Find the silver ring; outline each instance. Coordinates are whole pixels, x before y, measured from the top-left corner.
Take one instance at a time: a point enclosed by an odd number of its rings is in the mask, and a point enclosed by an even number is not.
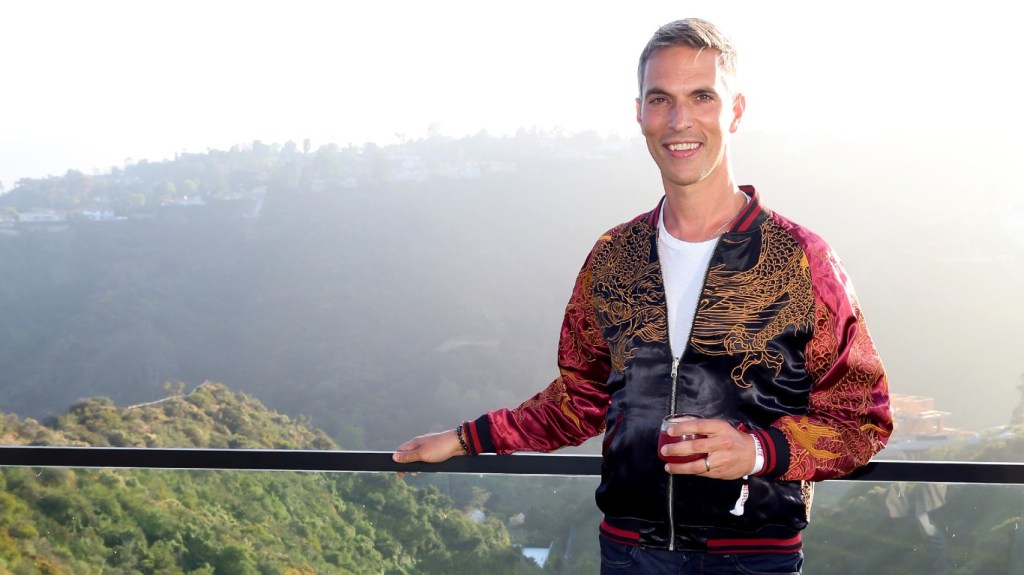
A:
[[[706,472],[710,472],[711,470],[711,466],[708,457],[705,457],[705,460]]]

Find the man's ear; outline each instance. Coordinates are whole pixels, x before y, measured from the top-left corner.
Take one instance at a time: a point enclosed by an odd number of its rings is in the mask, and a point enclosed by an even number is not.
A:
[[[734,133],[738,130],[739,124],[745,110],[745,96],[741,93],[734,96],[733,109],[733,119],[730,125],[730,133]]]

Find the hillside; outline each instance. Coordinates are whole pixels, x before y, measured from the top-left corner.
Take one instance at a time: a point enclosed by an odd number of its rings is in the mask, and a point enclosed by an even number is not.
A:
[[[0,473],[0,573],[69,575],[174,574],[241,575],[355,573],[454,573],[471,562],[489,573],[536,573],[509,541],[508,533],[499,521],[472,522],[435,488],[415,489],[391,474],[254,473],[244,472],[1,468]],[[322,433],[265,408],[259,401],[218,384],[204,384],[189,394],[138,407],[116,407],[109,399],[89,399],[46,424],[8,414],[0,418],[0,441],[6,444],[336,449],[335,443]]]
[[[0,288],[0,374],[0,407],[36,419],[60,414],[81,398],[104,396],[124,405],[162,398],[164,383],[218,381],[256,396],[284,414],[308,416],[317,427],[348,448],[390,449],[414,434],[447,428],[490,409],[519,403],[555,376],[554,353],[564,304],[582,259],[600,232],[656,204],[661,194],[656,172],[639,142],[524,132],[514,137],[427,138],[385,148],[324,146],[315,151],[261,143],[180,156],[171,162],[134,162],[106,173],[25,180],[0,198],[0,258],[10,270]],[[832,241],[850,270],[895,391],[931,396],[953,426],[977,429],[1006,421],[1021,369],[1011,335],[1024,319],[1024,309],[1013,304],[1024,278],[1023,253],[985,215],[1004,203],[998,193],[951,215],[937,208],[956,195],[955,182],[931,181],[926,188],[889,189],[857,171],[829,172],[849,159],[838,144],[805,149],[793,141],[750,133],[739,148],[744,181],[755,182],[769,206],[808,225]]]
[[[551,378],[552,356],[565,297],[587,247],[621,207],[608,200],[631,178],[619,161],[606,163],[551,152],[562,140],[524,137],[516,140],[476,139],[414,143],[397,150],[327,148],[306,154],[264,146],[183,156],[174,162],[136,164],[101,177],[78,174],[29,182],[0,197],[0,209],[21,219],[0,225],[0,258],[19,272],[0,288],[0,308],[10,311],[0,329],[0,406],[37,419],[60,413],[81,397],[106,396],[126,405],[160,398],[165,382],[219,381],[252,394],[284,413],[304,415],[346,447],[388,449],[415,433],[515,401]],[[563,220],[566,208],[584,191],[598,204],[586,214],[603,222],[589,230]],[[575,155],[600,155],[607,142],[564,139]],[[185,189],[197,190],[205,205],[187,205]],[[658,197],[638,195],[633,204],[647,206]],[[111,218],[94,220],[90,214],[110,212]],[[45,214],[64,220],[47,223]]]

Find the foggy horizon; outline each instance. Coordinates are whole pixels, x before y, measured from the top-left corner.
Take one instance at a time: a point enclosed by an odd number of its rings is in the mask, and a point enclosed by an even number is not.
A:
[[[989,138],[991,147],[1021,150],[1008,127],[1023,124],[1020,109],[998,105],[998,94],[1012,93],[1011,62],[1015,33],[995,2],[975,2],[968,11],[930,7],[926,27],[917,8],[875,1],[835,12],[806,1],[767,6],[753,1],[706,7],[684,15],[676,6],[639,10],[574,1],[553,5],[525,1],[517,11],[506,11],[459,0],[423,5],[419,3],[279,6],[271,2],[251,2],[243,8],[185,2],[136,4],[115,0],[84,5],[61,0],[0,7],[12,30],[0,37],[0,53],[20,55],[5,62],[0,139],[0,182],[10,191],[19,179],[63,175],[69,168],[90,174],[123,165],[126,158],[155,161],[237,145],[311,140],[315,145],[390,144],[435,133],[458,138],[482,132],[509,136],[521,128],[630,137],[635,135],[636,58],[651,32],[663,23],[685,16],[707,17],[731,35],[740,49],[740,89],[747,95],[748,109],[739,133],[763,131],[826,134],[831,138],[881,138],[912,142],[945,138],[951,145],[944,158],[955,162],[958,146]],[[949,41],[948,31],[970,27],[986,35],[976,49]]]

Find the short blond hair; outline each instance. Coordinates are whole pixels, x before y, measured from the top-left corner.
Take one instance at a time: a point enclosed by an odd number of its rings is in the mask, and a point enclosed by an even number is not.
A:
[[[718,65],[724,75],[727,87],[737,75],[737,55],[735,47],[729,38],[710,22],[697,18],[687,18],[666,24],[659,28],[650,39],[641,54],[638,69],[638,82],[639,90],[642,96],[646,64],[655,51],[660,49],[675,46],[685,46],[699,50],[714,49],[719,51]]]

